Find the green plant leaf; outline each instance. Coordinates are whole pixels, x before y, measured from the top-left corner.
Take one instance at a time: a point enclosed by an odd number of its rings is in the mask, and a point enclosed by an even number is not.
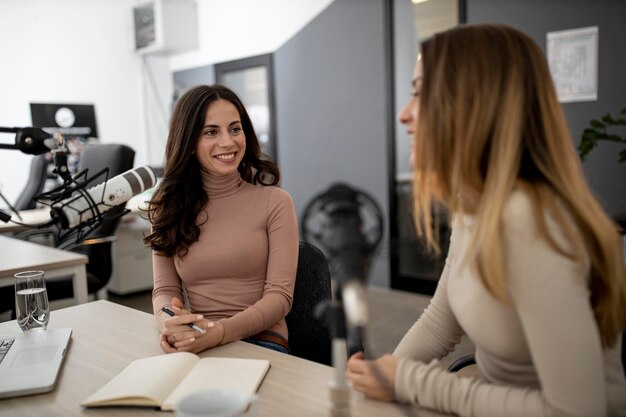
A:
[[[626,145],[626,138],[623,134],[624,128],[617,129],[617,133],[612,128],[618,126],[626,126],[626,118],[622,117],[615,119],[608,113],[599,119],[592,119],[589,123],[590,127],[585,128],[581,136],[581,141],[577,148],[580,158],[584,161],[586,156],[597,146],[599,140],[605,140],[613,142],[617,142]],[[619,162],[626,162],[626,149],[622,149],[619,153]],[[620,115],[626,115],[626,107],[620,111]]]
[[[602,121],[610,125],[614,123],[614,121],[610,114],[608,112],[606,115],[602,117]]]
[[[596,130],[588,128],[583,131],[583,133],[582,138],[591,140],[596,138],[600,135],[599,134]]]
[[[592,148],[593,148],[594,145],[592,141],[586,140],[584,140],[579,143],[578,148],[581,151],[587,151]]]
[[[586,157],[590,152],[596,145],[597,144],[596,140],[588,137],[583,137],[577,148],[581,161],[585,161]],[[594,133],[596,132],[591,131]]]

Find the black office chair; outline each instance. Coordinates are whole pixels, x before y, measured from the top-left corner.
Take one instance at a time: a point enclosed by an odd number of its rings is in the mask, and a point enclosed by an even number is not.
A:
[[[110,212],[106,212],[103,216],[104,220],[100,226],[87,236],[85,240],[70,249],[75,252],[82,253],[88,256],[89,262],[86,267],[87,277],[87,288],[89,294],[95,294],[109,283],[112,272],[112,243],[115,239],[114,236],[116,229],[122,217],[109,216]],[[106,167],[109,168],[108,177],[109,179],[133,168],[135,152],[128,146],[120,144],[88,144],[83,150],[80,157],[78,172],[87,169],[90,177]],[[47,282],[47,288],[49,300],[54,300],[74,297],[71,276],[66,279],[56,280]],[[94,185],[104,181],[103,175]]]
[[[48,174],[47,170],[49,162],[45,155],[37,155],[32,158],[30,168],[28,180],[24,188],[13,206],[17,211],[34,209],[36,206],[34,198],[39,195],[43,191],[46,179]]]
[[[318,248],[308,242],[300,242],[298,264],[292,307],[286,318],[289,334],[289,340],[290,350],[292,355],[331,366],[331,346],[330,331],[327,324],[315,317],[315,307],[324,300],[330,300],[332,296],[330,274],[326,258]]]
[[[449,365],[447,369],[448,372],[457,372],[466,367],[472,365],[476,365],[475,354],[468,354],[458,358]]]
[[[90,262],[86,265],[88,294],[95,294],[105,286],[110,279],[112,271],[112,243],[116,229],[121,219],[108,216],[106,212],[103,223],[82,242],[70,248],[75,252],[82,253],[88,256]],[[88,175],[94,175],[106,167],[109,167],[108,179],[133,168],[135,151],[128,146],[119,144],[89,144],[83,150],[78,167],[79,172],[88,168]],[[72,276],[46,282],[49,300],[55,300],[73,297]],[[11,310],[11,319],[15,318],[14,304],[15,306],[14,290],[12,286],[0,288],[0,312]],[[104,176],[97,179],[96,184],[104,181]]]
[[[47,174],[48,161],[44,155],[33,156],[31,161],[28,179],[25,186],[13,207],[17,211],[33,209],[36,207],[34,197],[38,196],[42,191],[44,187]],[[0,287],[0,313],[10,311],[10,319],[15,319],[14,304],[15,306],[14,290],[13,286],[8,286],[4,287]]]
[[[624,370],[626,376],[626,330],[623,334],[622,341],[622,352],[621,356],[622,360],[622,363]]]

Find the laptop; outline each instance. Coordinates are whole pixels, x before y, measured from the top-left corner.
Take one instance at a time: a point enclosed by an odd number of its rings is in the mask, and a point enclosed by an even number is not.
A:
[[[72,328],[49,328],[45,330],[36,330],[10,335],[0,335],[0,398],[5,398],[47,392],[54,388],[66,351],[72,332]]]

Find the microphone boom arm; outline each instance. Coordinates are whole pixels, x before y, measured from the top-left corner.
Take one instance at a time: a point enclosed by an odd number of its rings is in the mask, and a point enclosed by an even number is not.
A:
[[[27,154],[39,155],[56,148],[54,139],[52,139],[52,135],[37,127],[25,127],[21,128],[17,127],[0,127],[0,133],[15,133],[15,140],[14,144],[0,143],[0,149],[17,149]]]

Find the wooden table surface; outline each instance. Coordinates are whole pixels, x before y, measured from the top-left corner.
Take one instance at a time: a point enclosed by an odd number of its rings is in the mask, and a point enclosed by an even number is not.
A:
[[[155,416],[174,415],[147,408],[117,407],[84,409],[79,403],[106,383],[135,359],[162,354],[158,341],[158,334],[152,315],[103,300],[70,307],[52,312],[49,327],[71,327],[73,331],[72,337],[61,373],[55,389],[50,393],[0,400],[0,416]],[[260,358],[270,360],[271,367],[259,390],[261,416],[284,417],[330,416],[329,383],[333,376],[333,368],[323,365],[242,342],[235,342],[202,352],[200,356]],[[437,417],[443,415],[428,410],[369,400],[352,391],[351,400],[351,416],[404,416]],[[17,333],[19,329],[15,321],[0,323],[0,334]]]

